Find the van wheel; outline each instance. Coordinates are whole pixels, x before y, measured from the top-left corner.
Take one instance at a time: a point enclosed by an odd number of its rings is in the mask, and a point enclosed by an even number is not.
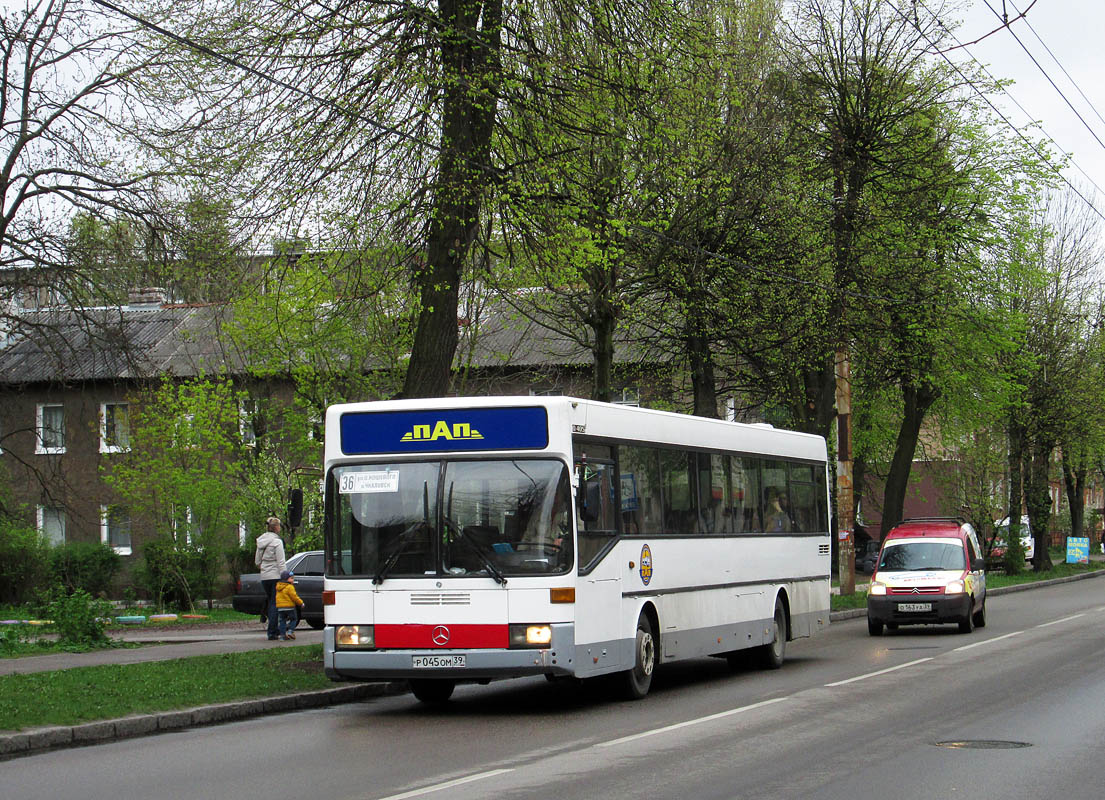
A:
[[[424,703],[434,705],[447,702],[455,689],[456,682],[451,680],[421,679],[413,679],[409,681],[412,692],[417,699]]]
[[[979,610],[974,614],[973,621],[975,627],[980,628],[984,628],[986,625],[986,621],[985,598],[984,598]]]
[[[975,626],[974,621],[974,615],[970,609],[968,611],[964,618],[960,620],[958,624],[960,633],[967,634],[972,632]]]
[[[781,600],[776,598],[772,629],[773,635],[773,641],[760,647],[758,653],[760,663],[763,668],[770,669],[779,669],[784,662],[787,637],[788,632],[785,611]]]
[[[650,688],[657,658],[657,647],[651,621],[647,615],[642,613],[638,619],[635,643],[635,663],[633,668],[623,673],[623,693],[626,699],[635,700],[646,696]]]
[[[880,621],[873,620],[870,616],[867,620],[869,634],[872,636],[880,636],[883,634],[884,624]]]

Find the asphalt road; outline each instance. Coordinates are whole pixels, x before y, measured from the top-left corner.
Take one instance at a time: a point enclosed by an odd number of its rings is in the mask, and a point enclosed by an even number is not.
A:
[[[987,627],[963,636],[953,627],[912,629],[872,639],[862,619],[833,624],[824,636],[790,644],[787,663],[777,672],[730,672],[725,662],[708,659],[667,666],[657,674],[651,696],[636,704],[609,700],[605,686],[530,680],[461,687],[444,709],[429,709],[407,695],[37,755],[0,763],[0,798],[301,798],[352,799],[460,798],[733,798],[825,800],[865,798],[1100,798],[1105,698],[1105,581],[1090,580],[990,598]]]

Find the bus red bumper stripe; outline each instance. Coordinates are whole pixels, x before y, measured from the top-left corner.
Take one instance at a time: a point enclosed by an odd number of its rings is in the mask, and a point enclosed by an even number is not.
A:
[[[507,648],[509,644],[509,633],[507,625],[452,624],[432,625],[417,624],[399,625],[384,625],[376,624],[375,629],[375,644],[377,648],[450,649]]]

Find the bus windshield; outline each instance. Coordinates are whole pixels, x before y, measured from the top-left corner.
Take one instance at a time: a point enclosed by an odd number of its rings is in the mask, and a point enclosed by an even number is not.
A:
[[[565,463],[549,459],[503,459],[499,460],[461,460],[351,465],[334,468],[329,477],[327,541],[329,574],[373,578],[378,583],[392,577],[433,576],[492,577],[501,582],[507,576],[564,573],[573,563],[569,476]]]

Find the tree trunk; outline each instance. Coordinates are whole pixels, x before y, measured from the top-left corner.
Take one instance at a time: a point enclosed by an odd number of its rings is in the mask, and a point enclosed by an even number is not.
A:
[[[1011,416],[1007,427],[1009,443],[1008,452],[1008,469],[1009,473],[1008,494],[1008,511],[1009,527],[1008,538],[1009,542],[1015,542],[1020,540],[1021,532],[1021,519],[1024,508],[1024,486],[1022,466],[1025,458],[1025,431],[1023,426]]]
[[[1080,537],[1084,535],[1084,523],[1085,507],[1084,500],[1087,472],[1084,458],[1072,457],[1068,448],[1063,448],[1061,463],[1071,522],[1071,536]]]
[[[884,504],[879,538],[885,538],[887,532],[902,519],[904,512],[904,502],[919,434],[926,412],[940,395],[939,391],[928,382],[918,386],[907,384],[902,386],[904,405],[903,417],[899,430],[894,453],[884,488]]]
[[[614,336],[616,321],[612,314],[598,313],[592,315],[591,323],[594,334],[594,342],[592,346],[592,354],[594,363],[591,398],[598,401],[610,402],[612,398],[612,388],[614,353]]]
[[[693,391],[694,406],[693,413],[698,416],[718,419],[717,398],[714,366],[709,341],[700,331],[688,331],[685,341],[690,368]]]
[[[1026,502],[1035,548],[1033,567],[1036,572],[1049,570],[1052,564],[1048,550],[1049,540],[1048,531],[1051,509],[1051,496],[1048,478],[1051,454],[1055,445],[1049,441],[1039,441],[1031,446],[1030,461],[1025,489]]]
[[[438,15],[442,25],[441,44],[443,95],[440,162],[434,187],[425,261],[415,276],[420,295],[420,310],[403,391],[403,397],[443,396],[449,391],[453,361],[458,341],[457,312],[460,279],[469,249],[477,233],[483,195],[490,179],[490,144],[496,108],[495,96],[501,79],[499,57],[502,17],[501,0],[439,0]]]

